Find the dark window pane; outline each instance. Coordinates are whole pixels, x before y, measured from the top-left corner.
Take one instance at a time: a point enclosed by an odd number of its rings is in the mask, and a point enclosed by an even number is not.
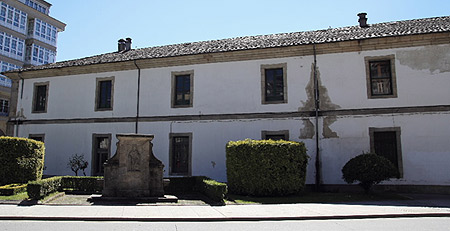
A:
[[[284,99],[284,88],[283,69],[281,68],[277,68],[275,69],[265,69],[265,100],[268,101],[283,101]]]
[[[276,135],[276,134],[272,135],[266,135],[266,140],[271,140],[269,139],[274,140],[287,140],[285,135],[281,134]]]
[[[46,106],[47,90],[47,85],[39,85],[41,86],[36,86],[35,90],[36,90],[34,110],[39,112],[41,111],[45,111]]]
[[[95,137],[94,142],[94,148],[95,146],[94,153],[93,174],[99,176],[104,175],[104,163],[108,160],[110,151],[110,138],[107,136],[103,136],[99,137]]]
[[[371,88],[372,95],[392,95],[392,78],[390,65],[390,61],[388,60],[386,61],[374,61],[369,63],[370,68]]]
[[[174,104],[177,105],[189,105],[191,104],[190,89],[190,75],[178,75],[180,76],[175,76],[175,100]]]
[[[111,108],[111,93],[112,81],[110,80],[106,80],[108,81],[100,81],[99,84],[99,93],[98,104],[98,108],[101,108],[105,109]]]
[[[376,154],[383,156],[388,159],[398,168],[398,160],[397,145],[397,141],[396,132],[394,131],[389,131],[385,132],[374,132],[373,139],[374,137],[374,149]]]
[[[173,147],[172,154],[172,173],[175,174],[181,174],[186,175],[188,174],[189,166],[189,137],[183,137],[185,136],[181,137],[173,137],[172,143]]]

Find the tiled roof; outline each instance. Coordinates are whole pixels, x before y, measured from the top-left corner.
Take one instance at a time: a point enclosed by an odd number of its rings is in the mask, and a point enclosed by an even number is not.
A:
[[[450,31],[450,16],[442,17],[419,19],[382,23],[372,24],[368,27],[353,26],[312,31],[275,34],[268,35],[248,36],[218,40],[195,42],[135,49],[124,52],[114,52],[83,58],[27,68],[21,70],[37,70],[58,68],[74,66],[80,66],[104,63],[109,63],[142,59],[147,59],[199,54],[223,52],[245,50],[267,48],[291,46],[315,43],[329,43],[334,42],[365,39],[408,35],[446,32]]]

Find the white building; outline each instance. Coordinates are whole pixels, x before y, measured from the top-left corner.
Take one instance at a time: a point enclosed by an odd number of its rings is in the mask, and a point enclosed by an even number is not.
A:
[[[66,25],[63,23],[49,16],[49,12],[51,4],[43,0],[0,0],[0,70],[3,72],[32,65],[41,65],[55,62],[58,32],[64,31]],[[10,96],[11,81],[4,76],[0,76],[0,135],[6,131],[6,122],[8,118],[8,107]]]
[[[46,145],[45,174],[72,174],[66,165],[70,156],[76,153],[83,154],[90,163],[89,175],[102,174],[102,162],[115,153],[117,133],[134,133],[155,134],[153,153],[165,164],[165,176],[188,175],[205,175],[220,181],[226,181],[225,146],[229,140],[277,138],[306,142],[310,159],[306,184],[320,183],[326,186],[343,185],[341,169],[349,159],[364,152],[374,151],[391,159],[400,170],[401,176],[385,184],[432,191],[449,192],[450,178],[448,167],[450,160],[450,103],[450,17],[441,17],[365,25],[365,15],[361,15],[361,25],[316,31],[246,37],[136,49],[130,49],[132,40],[120,41],[118,52],[12,71],[5,73],[13,80],[10,128],[9,135],[43,139]],[[14,120],[18,112],[25,119]],[[319,101],[316,108],[315,102],[316,88]]]

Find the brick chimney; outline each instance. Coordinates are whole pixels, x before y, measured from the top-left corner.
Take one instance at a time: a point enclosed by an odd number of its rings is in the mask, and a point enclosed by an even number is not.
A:
[[[356,15],[359,16],[359,20],[358,20],[360,27],[365,28],[370,26],[367,23],[367,19],[369,18],[366,18],[367,13],[360,13]]]

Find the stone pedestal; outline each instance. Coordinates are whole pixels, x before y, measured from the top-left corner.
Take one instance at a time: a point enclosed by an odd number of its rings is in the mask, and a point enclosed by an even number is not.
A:
[[[163,163],[154,156],[152,149],[153,144],[151,142],[154,137],[153,135],[127,134],[117,134],[118,141],[116,154],[105,163],[104,174],[105,182],[102,197],[124,197],[128,198],[145,197],[164,197],[163,180]]]

